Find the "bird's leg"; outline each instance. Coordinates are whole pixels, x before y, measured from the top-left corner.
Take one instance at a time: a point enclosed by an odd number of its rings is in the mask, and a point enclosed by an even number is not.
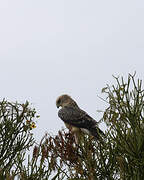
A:
[[[74,138],[77,145],[78,145],[79,141],[78,134],[76,133],[74,133]]]

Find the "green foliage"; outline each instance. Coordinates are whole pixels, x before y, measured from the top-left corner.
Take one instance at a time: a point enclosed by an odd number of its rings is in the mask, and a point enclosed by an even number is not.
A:
[[[108,95],[107,98],[109,105],[105,112],[103,117],[108,126],[108,133],[109,137],[108,138],[111,143],[115,146],[113,149],[115,152],[116,161],[116,165],[119,170],[120,178],[123,179],[144,179],[144,91],[142,87],[142,81],[138,79],[135,83],[135,76],[129,75],[126,84],[123,78],[119,79],[120,78],[115,78],[117,82],[117,86],[107,86],[104,91]]]
[[[11,103],[5,100],[4,100],[0,102],[0,179],[5,179],[11,176],[12,176],[13,173],[17,174],[18,173],[17,166],[19,166],[18,159],[24,151],[28,150],[34,143],[34,139],[31,133],[30,134],[31,128],[31,124],[34,123],[33,120],[35,117],[35,109],[28,108],[29,104],[27,101],[25,104],[13,103]]]
[[[123,78],[114,77],[117,85],[107,86],[101,90],[107,96],[104,100],[108,105],[104,113],[102,118],[107,127],[105,134],[106,136],[101,142],[87,135],[83,134],[80,136],[78,145],[75,141],[74,135],[72,133],[62,129],[55,137],[47,133],[41,140],[39,144],[34,144],[34,140],[31,131],[35,126],[34,120],[37,118],[35,109],[30,108],[27,101],[25,104],[11,103],[4,100],[0,103],[0,179],[14,180],[16,176],[21,180],[63,180],[61,179],[73,180],[140,180],[144,179],[144,92],[141,79],[135,80],[135,75],[129,75],[126,83]],[[32,155],[28,155],[27,151],[31,147],[33,147],[33,151]]]

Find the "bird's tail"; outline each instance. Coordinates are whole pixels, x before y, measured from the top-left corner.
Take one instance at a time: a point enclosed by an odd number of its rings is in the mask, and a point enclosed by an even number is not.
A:
[[[101,140],[105,138],[106,137],[104,133],[100,128],[96,127],[94,128],[92,128],[90,132],[91,132],[91,135],[95,137],[97,140]]]

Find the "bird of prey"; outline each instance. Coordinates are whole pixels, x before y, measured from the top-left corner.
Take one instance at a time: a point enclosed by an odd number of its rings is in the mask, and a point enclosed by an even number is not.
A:
[[[61,107],[62,108],[58,111],[58,115],[65,124],[68,129],[72,132],[74,133],[76,142],[78,141],[77,135],[78,137],[78,135],[81,131],[95,137],[95,138],[99,140],[101,139],[101,135],[104,136],[104,135],[103,131],[98,128],[98,123],[90,116],[84,111],[81,109],[79,107],[75,101],[68,95],[64,94],[66,95],[62,95],[57,98],[56,103],[57,108]]]

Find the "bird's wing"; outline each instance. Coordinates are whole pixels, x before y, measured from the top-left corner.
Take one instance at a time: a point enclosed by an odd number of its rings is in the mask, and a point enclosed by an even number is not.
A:
[[[91,129],[90,128],[95,126],[95,127],[97,126],[97,122],[84,111],[78,108],[72,107],[63,107],[65,108],[61,108],[58,113],[58,115],[64,122],[79,128]]]
[[[100,138],[99,134],[102,134],[100,135],[105,136],[102,130],[98,128],[97,122],[84,111],[79,108],[75,107],[71,107],[67,106],[68,107],[61,108],[58,113],[58,116],[66,123],[70,125],[74,126],[78,128],[82,128],[84,131],[84,129],[88,130],[89,133],[98,139]]]

